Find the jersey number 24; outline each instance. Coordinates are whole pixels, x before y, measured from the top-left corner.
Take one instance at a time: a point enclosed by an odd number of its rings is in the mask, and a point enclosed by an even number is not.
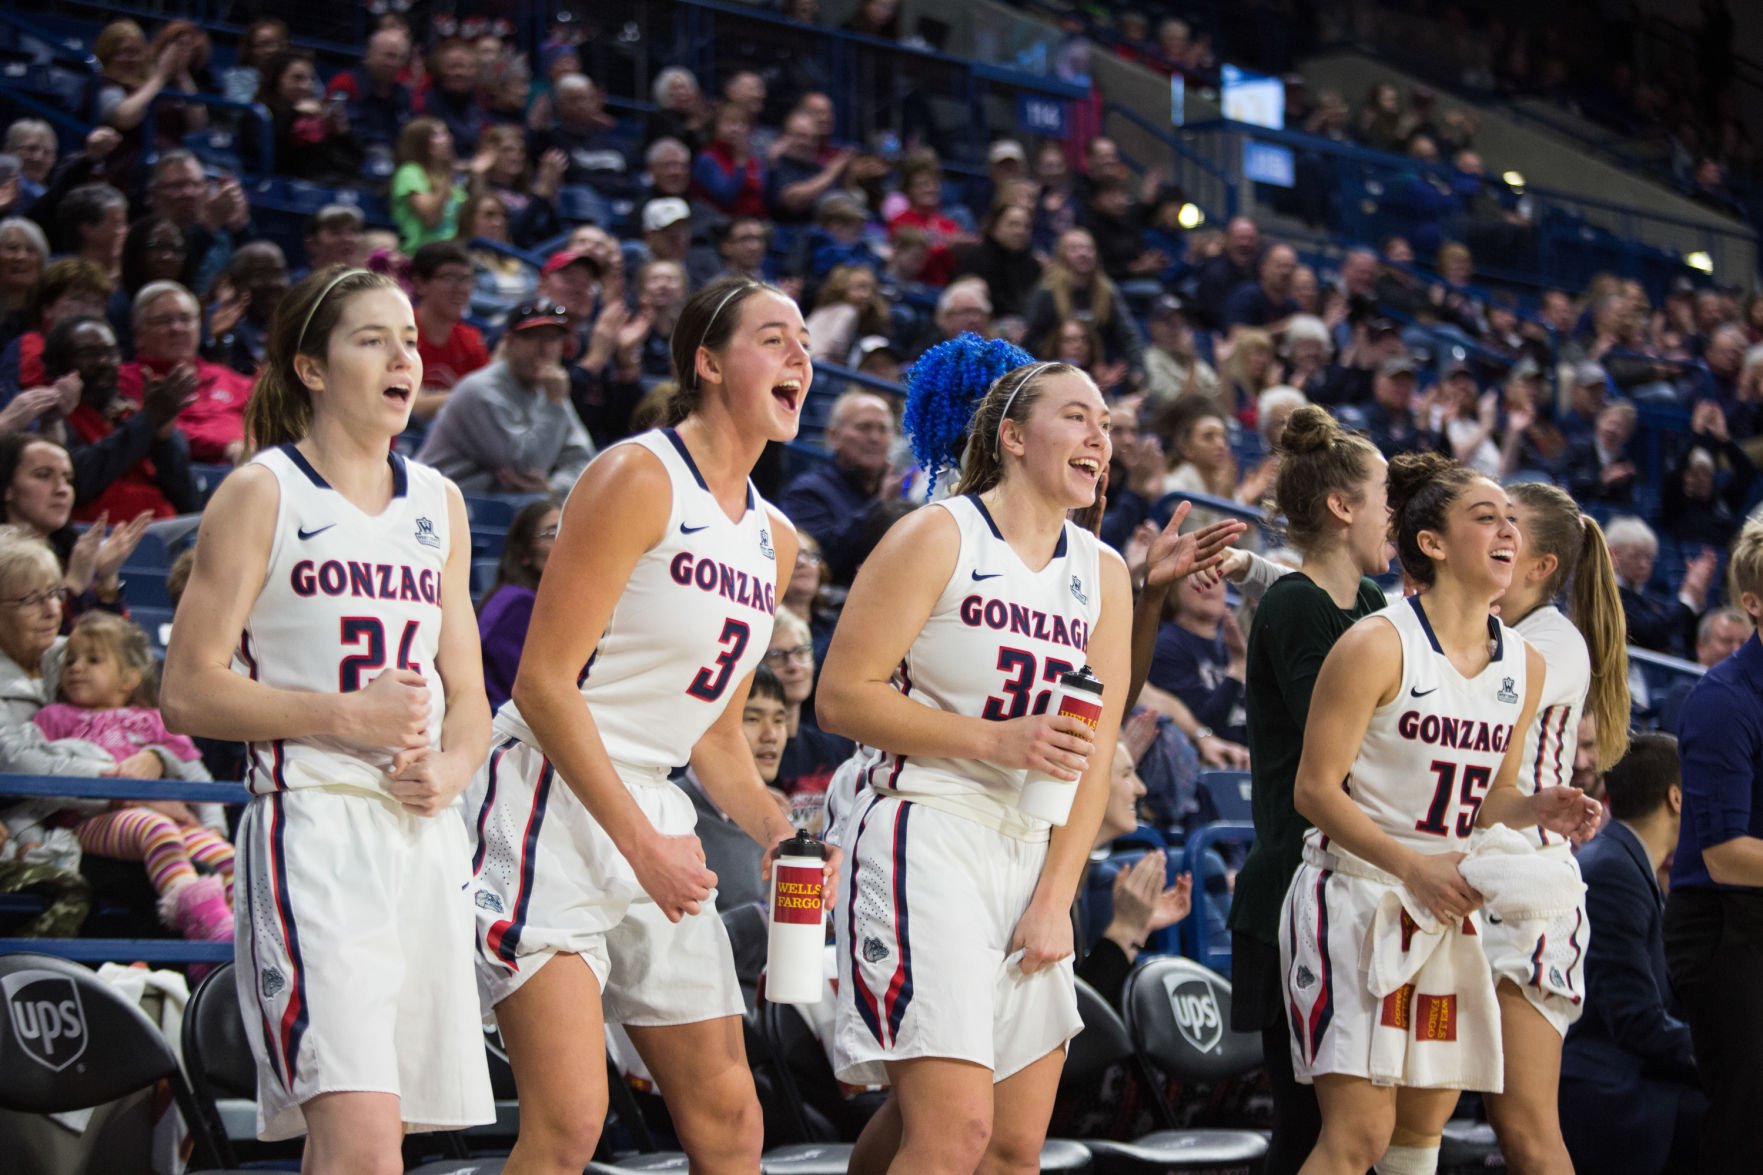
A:
[[[360,689],[371,675],[385,668],[387,644],[384,624],[379,617],[342,617],[339,639],[343,645],[363,648],[361,652],[343,657],[339,667],[339,685],[341,692],[352,692]],[[411,619],[406,624],[398,644],[396,667],[420,672],[420,665],[410,659],[419,630],[419,622]]]

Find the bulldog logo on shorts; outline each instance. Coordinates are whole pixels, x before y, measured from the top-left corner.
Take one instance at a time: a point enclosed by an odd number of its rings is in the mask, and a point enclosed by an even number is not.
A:
[[[504,906],[500,896],[491,891],[479,889],[474,894],[474,902],[480,908],[499,914],[504,913]]]
[[[38,1063],[55,1072],[65,1070],[83,1055],[89,1035],[77,986],[68,976],[45,970],[24,970],[0,978],[0,989],[4,992],[14,1036],[21,1051]]]
[[[1216,993],[1211,983],[1203,977],[1172,975],[1165,979],[1166,990],[1180,1034],[1191,1046],[1202,1053],[1218,1051],[1222,1043],[1223,1022]]]
[[[1297,970],[1295,978],[1295,985],[1301,990],[1306,990],[1315,983],[1315,976],[1306,965],[1300,964]]]
[[[874,963],[886,958],[890,953],[889,948],[876,937],[872,936],[865,938],[862,947],[862,955],[867,962]]]
[[[272,999],[286,988],[286,978],[274,965],[263,968],[260,978],[260,987],[264,999]]]

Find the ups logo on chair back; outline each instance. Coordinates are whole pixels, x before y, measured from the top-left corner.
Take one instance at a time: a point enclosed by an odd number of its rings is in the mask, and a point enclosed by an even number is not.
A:
[[[0,990],[4,996],[13,1033],[21,1050],[41,1065],[59,1073],[83,1056],[88,1040],[87,1024],[77,987],[67,976],[44,970],[25,970],[0,977]]]
[[[1219,1047],[1223,1038],[1224,1025],[1216,992],[1209,980],[1196,976],[1171,975],[1166,977],[1165,984],[1177,1026],[1183,1038],[1194,1048],[1203,1053],[1215,1052]]]

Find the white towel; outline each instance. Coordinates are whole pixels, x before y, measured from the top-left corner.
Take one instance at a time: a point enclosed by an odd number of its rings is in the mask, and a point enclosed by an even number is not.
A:
[[[1542,923],[1574,913],[1580,906],[1587,888],[1570,861],[1539,852],[1518,832],[1500,823],[1486,829],[1476,829],[1470,840],[1470,848],[1459,868],[1465,880],[1483,897],[1485,907],[1510,924]]]

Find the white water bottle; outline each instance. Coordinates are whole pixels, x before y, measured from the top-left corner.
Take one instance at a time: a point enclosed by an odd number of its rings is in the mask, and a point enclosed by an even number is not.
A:
[[[1019,811],[1060,826],[1066,824],[1078,787],[1078,782],[1064,780],[1047,773],[1031,769],[1026,773],[1018,804]],[[1052,713],[1076,718],[1095,730],[1099,727],[1103,686],[1086,665],[1076,671],[1062,674],[1057,681],[1050,707]]]
[[[818,1004],[823,998],[823,960],[826,941],[823,904],[825,844],[800,829],[795,837],[783,843],[772,866],[771,909],[764,994],[770,1002],[789,1004]]]

